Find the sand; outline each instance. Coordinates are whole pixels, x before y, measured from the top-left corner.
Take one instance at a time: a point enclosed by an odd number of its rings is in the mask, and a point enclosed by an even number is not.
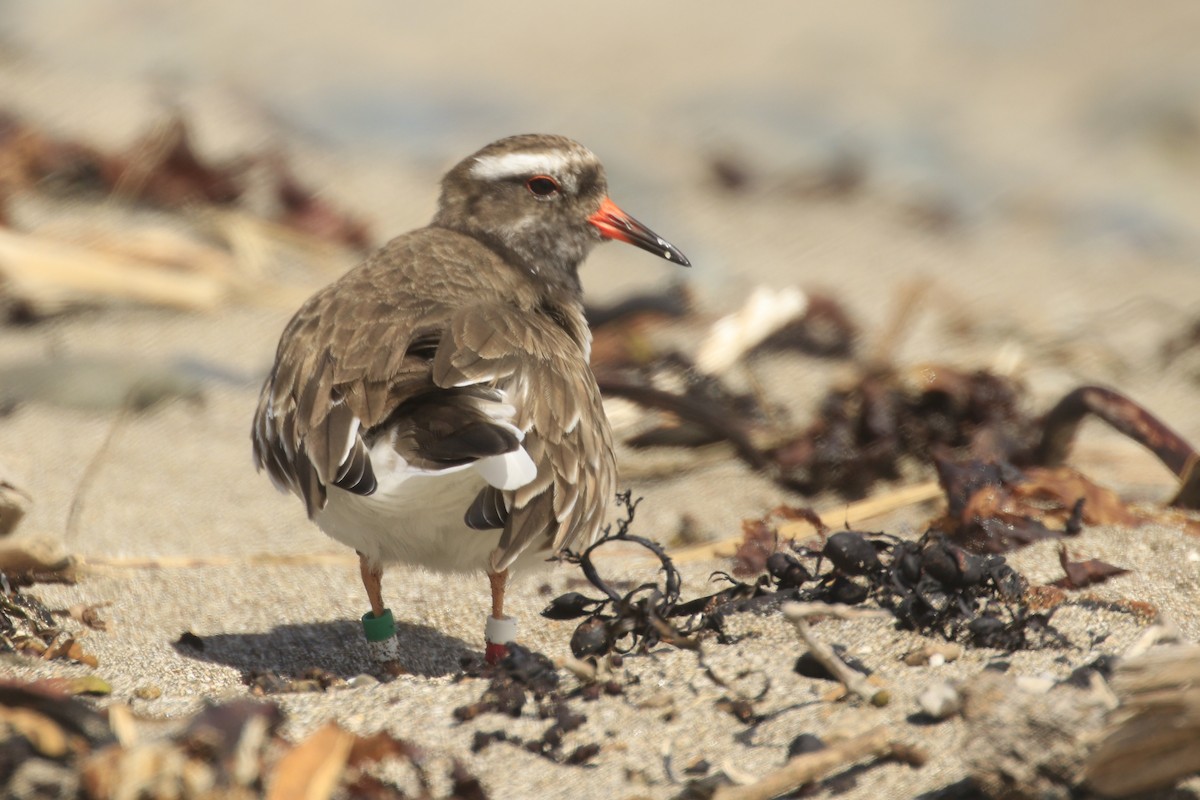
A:
[[[437,175],[462,154],[497,136],[527,130],[560,130],[589,144],[609,163],[612,197],[684,250],[696,265],[687,275],[711,315],[733,308],[755,284],[823,288],[845,304],[862,327],[866,352],[880,344],[904,286],[923,280],[929,293],[888,354],[901,368],[929,361],[1013,368],[1040,409],[1079,383],[1110,384],[1143,401],[1187,439],[1200,443],[1196,353],[1165,366],[1160,350],[1200,309],[1200,241],[1195,89],[1200,73],[1194,4],[1158,3],[1152,12],[1113,2],[845,5],[607,4],[599,15],[528,2],[412,9],[279,3],[153,9],[126,3],[60,1],[7,10],[0,83],[14,107],[56,130],[119,146],[154,120],[164,94],[189,112],[202,149],[215,155],[281,142],[324,195],[372,220],[380,238],[422,224],[434,208]],[[18,535],[52,537],[87,560],[186,556],[232,560],[216,567],[153,569],[94,568],[77,585],[32,588],[51,607],[104,602],[109,631],[83,634],[114,694],[94,703],[127,703],[147,718],[180,718],[211,699],[245,696],[248,670],[324,668],[348,680],[369,670],[356,619],[367,607],[352,557],[308,523],[297,500],[276,493],[250,463],[248,429],[260,382],[291,309],[244,302],[206,315],[111,307],[3,332],[0,364],[57,354],[200,360],[228,374],[202,381],[204,403],[172,402],[123,422],[98,463],[68,537],[68,514],[86,468],[113,427],[113,415],[30,401],[0,420],[0,457],[35,499]],[[964,722],[914,725],[915,695],[933,680],[966,680],[993,660],[1011,660],[1013,674],[1061,677],[1102,653],[1120,654],[1143,628],[1131,615],[1068,606],[1054,618],[1073,646],[1011,655],[978,649],[943,667],[907,667],[898,657],[925,641],[884,621],[822,622],[817,631],[869,664],[894,692],[886,709],[821,699],[828,686],[790,671],[801,645],[779,615],[737,617],[738,643],[706,646],[705,658],[720,675],[770,676],[770,688],[755,709],[769,718],[751,731],[715,704],[727,691],[702,675],[695,654],[666,648],[627,661],[623,673],[641,683],[583,708],[589,719],[567,742],[603,745],[591,767],[565,767],[501,744],[470,754],[475,730],[538,731],[543,722],[486,717],[457,725],[451,709],[479,698],[482,682],[455,680],[460,657],[479,650],[488,584],[396,568],[384,580],[410,674],[390,683],[278,698],[296,740],[331,718],[359,733],[387,729],[479,774],[494,798],[674,797],[685,765],[701,758],[737,777],[759,776],[779,765],[792,738],[889,725],[933,755],[923,770],[892,763],[860,771],[840,797],[913,797],[962,780]],[[1170,527],[1087,528],[1071,549],[1133,570],[1096,593],[1151,602],[1192,640],[1200,636],[1200,542]],[[702,537],[723,538],[776,504],[803,502],[731,459],[631,486],[643,499],[635,531],[669,542],[687,514]],[[1071,463],[1128,498],[1161,503],[1175,488],[1171,476],[1138,446],[1088,424]],[[846,365],[796,357],[758,363],[753,376],[798,426],[812,418],[816,397],[853,371]],[[565,566],[521,582],[510,596],[526,644],[551,656],[565,656],[572,624],[546,621],[537,612],[576,575]],[[603,301],[680,276],[631,248],[606,247],[594,254],[583,274],[589,297]],[[858,191],[839,197],[797,188],[827,168],[842,146],[861,154],[867,175]],[[717,188],[706,165],[712,152],[731,152],[755,177],[746,193]],[[1047,542],[1012,555],[1012,563],[1035,582],[1059,577],[1056,548]],[[915,537],[935,510],[927,505],[872,521],[872,528]],[[0,673],[26,678],[87,673],[87,667],[6,659]],[[270,264],[299,290],[328,281],[329,270]],[[716,561],[686,565],[686,596],[707,592]],[[253,563],[264,552],[321,555],[320,564],[284,566]],[[55,206],[19,206],[20,222],[53,220]],[[172,646],[185,630],[206,641],[202,653]],[[627,451],[621,462],[634,475],[646,457]],[[162,689],[155,701],[134,695],[146,685]],[[71,213],[101,214],[84,202]],[[166,222],[193,231],[189,218]]]

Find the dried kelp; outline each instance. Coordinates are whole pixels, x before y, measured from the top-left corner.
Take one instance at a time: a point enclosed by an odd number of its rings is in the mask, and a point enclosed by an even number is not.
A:
[[[783,509],[746,526],[747,542],[735,571],[755,578],[750,582],[718,571],[712,578],[726,582],[728,587],[707,596],[682,601],[678,570],[656,542],[628,533],[636,504],[625,494],[627,517],[582,554],[566,556],[604,596],[595,598],[574,591],[555,598],[542,613],[552,619],[582,619],[572,635],[571,648],[577,657],[597,656],[610,652],[645,652],[661,643],[698,650],[700,636],[710,634],[720,642],[730,642],[725,623],[730,614],[773,610],[790,600],[854,606],[872,600],[892,614],[900,627],[974,645],[1011,650],[1065,645],[1066,641],[1050,622],[1055,606],[1034,608],[1027,598],[1028,583],[1000,555],[970,552],[935,529],[913,542],[878,532],[841,531],[828,536],[819,519],[815,520],[823,541],[817,548],[793,542],[775,544],[770,520],[775,516],[807,517],[811,512]],[[661,581],[641,584],[621,593],[599,576],[591,557],[595,550],[613,542],[633,543],[648,549],[660,562]]]
[[[579,658],[616,651],[623,653],[635,651],[644,652],[664,640],[678,640],[683,636],[666,620],[673,615],[680,597],[681,577],[662,546],[652,540],[629,533],[638,504],[627,490],[618,496],[618,502],[625,508],[626,516],[608,528],[598,540],[580,553],[566,552],[561,557],[564,562],[578,565],[589,583],[605,596],[598,599],[588,598],[578,593],[570,593],[555,599],[542,613],[546,617],[559,620],[587,617],[576,629],[571,640],[572,652]],[[615,542],[633,543],[644,547],[659,560],[663,583],[652,582],[644,583],[622,593],[605,581],[592,560],[598,550]]]
[[[600,746],[594,743],[584,743],[568,751],[564,746],[564,736],[585,725],[587,717],[571,708],[569,701],[578,698],[594,701],[601,693],[620,694],[622,686],[614,681],[588,684],[567,692],[559,691],[559,676],[554,664],[546,656],[516,644],[509,644],[508,655],[496,666],[471,664],[466,673],[468,677],[486,677],[490,681],[479,701],[454,709],[454,716],[460,722],[471,721],[484,714],[497,713],[516,718],[521,716],[527,706],[532,706],[537,718],[551,722],[537,739],[527,739],[502,730],[476,731],[471,752],[478,752],[494,743],[504,743],[516,746],[557,763],[576,766],[585,764],[599,754]]]
[[[86,652],[80,642],[69,632],[62,629],[55,620],[52,612],[36,597],[22,592],[11,584],[4,574],[0,572],[0,652],[13,652],[22,653],[46,660],[57,658],[66,658],[94,667],[98,662],[94,656]]]
[[[297,180],[280,152],[242,153],[219,162],[198,152],[189,121],[176,111],[168,114],[122,151],[108,152],[91,145],[51,134],[9,112],[0,112],[0,208],[9,195],[28,191],[49,192],[58,195],[98,194],[131,203],[172,210],[201,206],[232,207],[243,204],[252,184],[262,175],[277,205],[267,213],[278,223],[311,236],[362,250],[369,249],[371,242],[366,223],[337,208]]]
[[[7,797],[43,796],[163,798],[337,796],[431,800],[439,796],[454,800],[486,800],[487,794],[478,780],[457,763],[451,768],[449,794],[436,795],[420,749],[383,731],[364,738],[327,723],[294,746],[280,736],[284,713],[273,704],[247,699],[209,706],[194,716],[179,732],[167,737],[143,734],[127,707],[116,705],[101,713],[44,683],[0,682],[0,793]],[[402,760],[415,775],[417,791],[410,794],[378,778],[372,766],[384,760]]]

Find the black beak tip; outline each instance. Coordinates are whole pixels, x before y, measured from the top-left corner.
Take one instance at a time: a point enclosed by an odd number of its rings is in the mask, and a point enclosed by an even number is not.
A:
[[[660,239],[659,238],[658,243],[660,247],[659,255],[666,260],[670,261],[684,267],[691,267],[691,263],[687,257],[673,245]]]

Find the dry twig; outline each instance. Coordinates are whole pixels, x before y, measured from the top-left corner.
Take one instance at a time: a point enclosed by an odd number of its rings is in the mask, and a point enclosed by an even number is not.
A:
[[[747,786],[727,786],[719,788],[713,796],[714,800],[769,800],[786,794],[837,769],[865,759],[896,755],[919,764],[923,759],[921,754],[896,742],[887,727],[881,726],[856,737],[832,744],[824,749],[796,756],[778,770]]]
[[[890,701],[890,694],[886,689],[872,685],[865,676],[848,666],[834,651],[830,646],[819,639],[813,634],[807,622],[807,617],[827,613],[836,606],[819,603],[804,604],[798,603],[786,603],[782,608],[785,617],[791,621],[802,640],[807,644],[815,659],[842,683],[848,691],[857,695],[875,706],[884,706]],[[844,615],[843,619],[853,616],[870,616],[869,612],[852,615],[853,609],[843,607],[835,613]]]

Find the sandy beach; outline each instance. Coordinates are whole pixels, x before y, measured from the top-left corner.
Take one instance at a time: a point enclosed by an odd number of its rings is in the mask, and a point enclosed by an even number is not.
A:
[[[1200,8],[1178,1],[1139,10],[1121,2],[833,4],[608,4],[596,14],[530,2],[484,7],[450,4],[425,9],[324,3],[180,4],[54,0],[0,11],[0,84],[5,108],[40,127],[106,147],[123,148],[171,108],[185,113],[199,151],[212,158],[278,148],[319,196],[367,221],[376,244],[429,220],[440,174],[464,154],[501,135],[534,130],[561,132],[588,144],[607,163],[613,199],[687,252],[695,267],[686,273],[630,248],[598,248],[582,273],[588,300],[601,303],[686,280],[706,322],[738,307],[756,285],[819,290],[841,302],[861,330],[858,361],[775,354],[729,374],[738,389],[752,387],[797,430],[815,418],[817,401],[880,352],[900,371],[925,363],[1000,370],[1021,380],[1036,412],[1080,384],[1107,384],[1139,401],[1191,443],[1200,442],[1200,347],[1164,355],[1200,314]],[[461,658],[480,653],[487,584],[394,567],[384,579],[408,674],[389,682],[355,678],[372,673],[357,619],[368,608],[353,554],[323,535],[251,465],[249,423],[281,330],[303,297],[357,262],[349,249],[238,248],[211,215],[131,210],[94,198],[18,196],[9,201],[10,226],[20,231],[165,229],[223,250],[276,293],[232,292],[210,312],[105,304],[3,329],[0,366],[74,358],[172,368],[187,394],[133,415],[11,387],[12,410],[0,419],[0,460],[33,500],[13,539],[51,540],[85,564],[79,582],[25,588],[51,608],[103,603],[104,632],[66,621],[99,666],[3,655],[0,675],[21,680],[99,674],[113,690],[90,705],[128,704],[150,735],[164,735],[208,702],[249,696],[246,676],[265,669],[294,676],[315,666],[356,685],[321,692],[270,696],[285,711],[284,737],[299,742],[330,720],[359,735],[385,730],[428,751],[430,774],[442,782],[456,758],[497,798],[677,798],[697,762],[747,782],[780,766],[798,734],[855,734],[882,724],[931,756],[922,768],[891,762],[852,771],[805,797],[925,797],[965,779],[966,720],[920,720],[916,696],[934,681],[968,682],[988,665],[1006,660],[1009,675],[1060,680],[1104,654],[1121,655],[1149,623],[1116,607],[1129,599],[1150,604],[1193,642],[1200,638],[1200,542],[1176,525],[1086,526],[1069,549],[1131,570],[1058,609],[1053,619],[1070,646],[1011,652],[969,647],[953,663],[911,667],[901,657],[930,641],[885,619],[820,621],[815,631],[869,666],[892,694],[886,707],[826,698],[830,685],[792,671],[803,646],[780,613],[732,615],[733,644],[704,643],[703,662],[733,685],[766,683],[748,726],[721,705],[736,690],[707,678],[696,653],[667,646],[623,661],[624,694],[571,705],[588,720],[567,736],[565,750],[595,742],[600,753],[585,766],[565,765],[500,742],[472,753],[479,730],[535,737],[547,724],[533,715],[455,720],[453,709],[477,701],[487,682],[461,676]],[[642,498],[634,531],[674,547],[738,535],[742,523],[782,504],[821,508],[835,530],[845,498],[793,494],[729,456],[658,471],[662,452],[620,448],[625,485]],[[1085,424],[1069,463],[1127,500],[1161,506],[1177,489],[1177,480],[1143,448],[1098,423]],[[518,582],[509,597],[526,645],[553,658],[567,657],[573,624],[538,616],[551,597],[580,588],[579,569],[561,565]],[[939,510],[934,500],[871,519],[863,527],[915,540]],[[1014,551],[1008,561],[1034,584],[1061,577],[1056,541]],[[728,558],[682,563],[685,598],[708,594]],[[639,579],[649,562],[613,557],[605,565],[617,577]],[[911,286],[925,287],[899,333],[889,328]],[[879,493],[935,476],[928,465],[913,464],[902,480],[876,487]],[[738,188],[718,180],[718,158],[738,167]],[[203,650],[177,644],[184,631],[201,637]],[[1195,778],[1167,797],[1195,797]],[[852,188],[827,188],[847,168]],[[412,775],[387,773],[402,789]]]

